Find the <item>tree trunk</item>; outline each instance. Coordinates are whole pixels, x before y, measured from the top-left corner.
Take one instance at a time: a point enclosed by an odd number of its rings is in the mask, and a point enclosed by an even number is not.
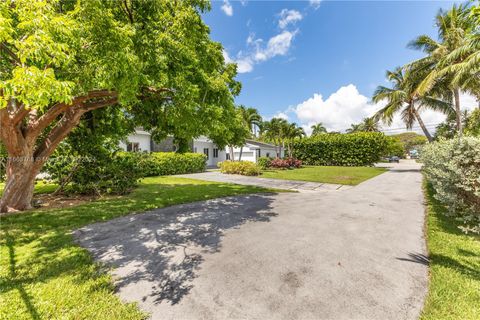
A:
[[[239,157],[239,161],[241,161],[243,150],[243,145],[240,149]]]
[[[230,154],[230,159],[231,161],[235,161],[234,158],[234,150],[233,146],[229,146]]]
[[[459,137],[461,137],[463,132],[462,123],[462,118],[460,102],[459,90],[460,89],[456,88],[453,90],[454,94],[455,107],[456,117],[456,124]]]
[[[34,134],[31,135],[25,134],[18,124],[9,122],[6,113],[0,114],[0,137],[7,150],[8,154],[7,168],[6,173],[7,179],[2,196],[0,200],[0,213],[19,211],[30,209],[33,196],[34,184],[35,179],[46,161],[58,145],[70,132],[79,122],[81,117],[86,110],[76,110],[72,108],[65,112],[61,119],[55,124],[46,137],[39,144],[37,140],[38,135]]]
[[[3,213],[27,210],[31,208],[31,203],[33,196],[34,184],[35,178],[38,173],[38,169],[34,162],[32,157],[16,158],[10,157],[7,166],[7,177],[6,182],[0,202],[0,213]]]
[[[414,111],[415,115],[415,116],[422,130],[430,143],[431,141],[432,143],[433,139],[431,135],[427,129],[417,109],[413,106],[412,107]]]

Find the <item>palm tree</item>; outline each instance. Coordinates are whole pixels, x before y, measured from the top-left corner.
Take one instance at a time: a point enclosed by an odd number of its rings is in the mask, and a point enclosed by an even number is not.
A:
[[[402,68],[398,68],[394,71],[387,71],[387,77],[393,84],[393,88],[388,88],[380,85],[376,90],[373,97],[373,101],[377,103],[383,100],[387,101],[386,106],[376,112],[376,114],[372,117],[376,120],[381,120],[389,126],[392,122],[395,114],[400,112],[407,129],[411,129],[416,120],[429,141],[433,140],[422,119],[419,112],[423,108],[428,108],[450,114],[452,111],[451,103],[443,101],[437,97],[442,96],[438,91],[433,91],[428,95],[419,96],[415,90],[423,77],[423,73],[417,70],[414,72],[406,71]],[[448,100],[450,96],[443,96],[444,99]]]
[[[286,138],[289,157],[292,157],[293,150],[292,143],[294,139],[299,138],[303,138],[306,134],[303,128],[296,125],[298,124],[295,123],[291,123],[286,127],[285,134],[285,138]]]
[[[359,126],[360,126],[360,131],[367,132],[379,132],[379,126],[378,119],[376,119],[373,117],[368,117],[363,119]]]
[[[262,121],[262,118],[258,112],[258,110],[250,107],[248,108],[242,105],[238,107],[243,121],[245,125],[248,129],[252,136],[255,134],[255,126],[259,126]],[[243,150],[243,146],[241,146],[240,149],[239,157],[239,161],[241,161]]]
[[[466,37],[466,41],[463,45],[449,53],[446,57],[444,57],[439,65],[439,69],[438,73],[441,75],[453,74],[452,83],[455,86],[460,86],[462,90],[476,96],[480,109],[480,27],[480,7],[475,7],[473,7],[470,17],[474,26],[470,35]],[[473,10],[477,8],[477,12]]]
[[[462,88],[458,80],[458,76],[450,66],[454,64],[465,62],[466,54],[459,49],[466,46],[470,35],[473,29],[473,21],[469,14],[470,11],[467,5],[454,5],[450,10],[446,11],[440,10],[436,17],[436,25],[438,29],[439,42],[426,35],[419,36],[409,44],[410,47],[424,51],[428,56],[418,60],[410,65],[415,69],[430,69],[428,73],[415,90],[415,94],[424,95],[434,87],[437,83],[442,82],[448,85],[454,96],[457,129],[460,136],[462,133],[462,128],[460,98],[460,91]]]
[[[360,124],[351,124],[351,127],[346,130],[346,133],[354,133],[362,131],[362,125]]]
[[[274,144],[276,149],[277,157],[280,157],[281,153],[282,146],[284,146],[285,142],[286,134],[288,130],[288,122],[284,119],[278,118],[274,118],[269,121],[262,123],[261,128],[262,135],[261,136],[263,139]]]
[[[322,122],[316,124],[311,126],[312,131],[311,136],[316,136],[320,134],[324,134],[327,133],[327,129],[326,128],[323,124]]]

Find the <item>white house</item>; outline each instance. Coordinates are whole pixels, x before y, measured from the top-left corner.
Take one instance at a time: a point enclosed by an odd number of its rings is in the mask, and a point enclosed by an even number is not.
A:
[[[234,160],[241,160],[246,161],[257,162],[258,158],[263,157],[268,157],[273,158],[277,156],[277,152],[281,152],[280,153],[280,157],[283,157],[284,155],[283,149],[280,151],[279,148],[274,145],[266,143],[253,140],[246,140],[245,145],[241,148],[234,148],[233,152],[234,154]],[[232,158],[228,152],[228,159]],[[240,156],[240,151],[241,153],[241,159]]]
[[[193,140],[193,153],[202,153],[206,155],[207,159],[207,166],[217,166],[218,163],[227,159],[227,154],[225,149],[220,149],[210,140],[206,137],[200,136],[202,137],[197,138]]]
[[[151,134],[141,128],[136,128],[134,133],[128,135],[126,140],[119,143],[119,147],[126,151],[137,152],[175,152],[177,147],[175,144],[172,137],[168,137],[159,143],[154,142],[151,137]],[[227,159],[226,150],[218,148],[213,142],[206,137],[201,136],[201,137],[195,139],[190,143],[191,152],[205,154],[207,158],[207,166],[216,166],[218,162],[223,161]]]
[[[134,133],[130,134],[125,142],[120,142],[119,146],[125,151],[140,152],[171,152],[176,151],[176,146],[172,137],[168,137],[159,143],[154,142],[151,137],[151,134],[141,128],[137,128]],[[207,158],[207,166],[216,166],[218,162],[230,159],[229,148],[223,149],[218,148],[215,143],[206,137],[202,136],[193,140],[190,146],[192,152],[197,153],[205,154]],[[261,157],[276,157],[278,149],[273,145],[252,140],[247,140],[245,145],[243,146],[241,160],[255,162]],[[240,153],[240,148],[234,148],[234,159],[239,161]],[[283,157],[283,149],[280,156]]]
[[[125,151],[140,152],[151,152],[151,134],[148,132],[140,128],[136,128],[134,133],[128,135],[127,140],[120,142],[119,146]]]

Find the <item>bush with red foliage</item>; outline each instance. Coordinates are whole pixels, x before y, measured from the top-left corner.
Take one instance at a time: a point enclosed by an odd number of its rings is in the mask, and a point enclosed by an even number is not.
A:
[[[275,158],[270,161],[270,167],[272,168],[281,169],[300,168],[302,164],[302,161],[294,158],[289,158],[283,159],[279,158]]]

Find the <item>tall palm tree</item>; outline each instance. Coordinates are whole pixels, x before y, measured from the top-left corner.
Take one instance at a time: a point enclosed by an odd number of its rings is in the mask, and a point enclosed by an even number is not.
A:
[[[315,136],[320,134],[324,134],[327,133],[327,129],[326,128],[323,124],[322,122],[316,124],[311,126],[312,131],[311,136]]]
[[[438,75],[453,74],[452,83],[455,86],[460,86],[464,92],[468,92],[476,97],[480,107],[480,6],[476,7],[472,7],[471,12],[469,17],[473,25],[471,34],[467,36],[464,44],[458,48],[454,50],[444,57],[439,65]]]
[[[373,96],[373,101],[377,103],[383,100],[387,101],[386,106],[377,111],[373,118],[377,120],[381,120],[388,125],[392,123],[394,115],[400,112],[407,129],[411,129],[416,120],[429,141],[433,140],[422,119],[419,112],[421,109],[428,108],[448,114],[452,112],[452,104],[448,102],[449,96],[440,97],[440,93],[434,91],[427,95],[419,96],[415,91],[419,83],[423,78],[424,73],[406,71],[402,68],[398,68],[394,71],[387,71],[387,78],[392,82],[393,86],[391,89],[383,86],[378,86]],[[448,101],[444,101],[438,97],[443,98]]]
[[[461,85],[453,79],[457,76],[449,66],[449,65],[463,62],[466,57],[465,52],[461,53],[458,50],[466,45],[473,29],[473,21],[469,14],[470,12],[468,5],[454,5],[450,10],[446,11],[440,10],[436,17],[436,25],[438,29],[438,34],[439,42],[426,35],[419,36],[408,45],[412,48],[418,49],[428,54],[428,56],[418,60],[410,65],[415,69],[431,69],[426,76],[418,85],[415,91],[416,94],[423,95],[429,91],[439,82],[443,82],[448,85],[453,94],[455,106],[457,129],[460,135],[462,134],[462,128],[460,98]],[[454,61],[451,60],[453,52],[456,52]],[[445,63],[448,59],[449,64]]]
[[[248,107],[248,108],[242,105],[241,104],[238,108],[245,126],[249,128],[248,129],[251,134],[251,136],[254,136],[255,132],[255,126],[257,126],[262,122],[262,118],[258,112],[258,110],[254,108]],[[239,157],[239,161],[241,161],[242,156],[243,152],[243,146],[241,146],[240,149]]]

